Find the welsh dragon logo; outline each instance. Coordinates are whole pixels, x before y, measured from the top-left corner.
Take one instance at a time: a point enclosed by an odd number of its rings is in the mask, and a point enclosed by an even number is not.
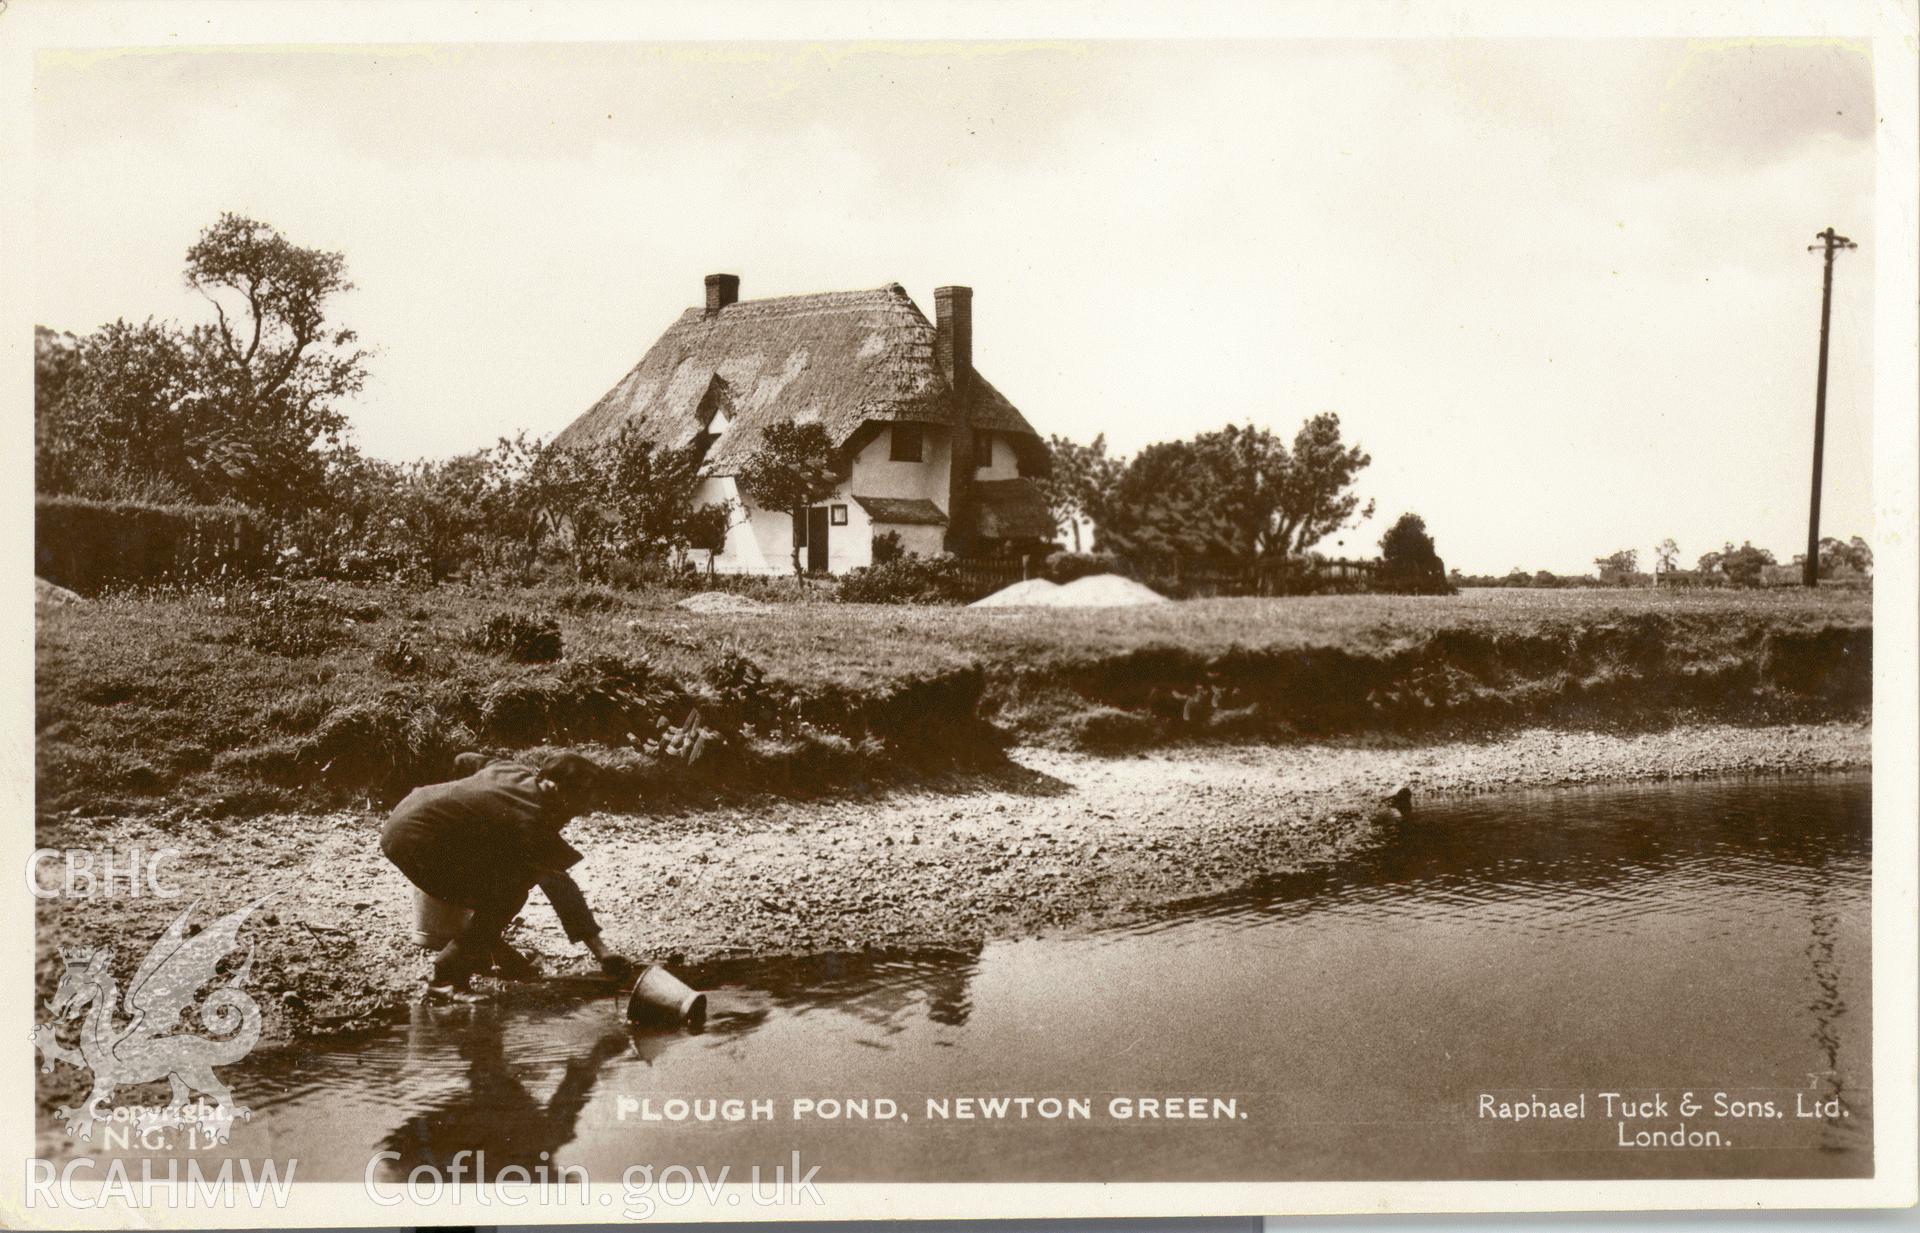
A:
[[[76,1109],[55,1110],[74,1139],[90,1140],[94,1123],[109,1118],[116,1087],[167,1080],[171,1087],[166,1124],[181,1125],[188,1120],[180,1113],[199,1091],[218,1103],[207,1131],[214,1142],[228,1138],[233,1119],[248,1117],[213,1068],[239,1061],[255,1046],[261,1031],[261,1012],[253,998],[240,987],[248,981],[253,956],[251,946],[237,969],[199,1003],[196,1017],[211,1036],[182,1030],[182,1021],[200,989],[216,978],[222,959],[241,948],[237,936],[243,923],[265,899],[258,899],[191,936],[186,925],[194,906],[181,913],[143,959],[124,994],[125,1023],[118,1022],[122,998],[112,971],[112,948],[62,950],[63,976],[47,1008],[53,1018],[34,1027],[31,1039],[43,1057],[41,1071],[51,1073],[57,1061],[93,1071],[91,1095]],[[62,1047],[56,1035],[59,1025],[81,1019],[77,1049]]]

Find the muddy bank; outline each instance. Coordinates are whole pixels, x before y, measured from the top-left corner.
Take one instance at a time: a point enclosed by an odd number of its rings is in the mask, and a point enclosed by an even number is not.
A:
[[[1396,783],[1411,783],[1418,798],[1588,782],[1850,769],[1870,764],[1869,728],[1856,723],[1759,727],[1699,726],[1637,736],[1532,729],[1497,741],[1397,747],[1349,743],[1204,748],[1117,759],[1023,748],[995,773],[970,773],[863,797],[582,818],[568,832],[588,857],[577,873],[614,946],[629,955],[686,965],[728,956],[976,945],[982,939],[1144,915],[1171,901],[1237,888],[1268,874],[1334,860],[1371,836],[1371,804]],[[60,976],[59,948],[113,944],[128,973],[180,908],[197,900],[196,920],[210,920],[256,896],[271,896],[249,928],[256,946],[253,989],[265,1012],[265,1045],[368,1025],[418,993],[428,957],[409,943],[409,889],[376,853],[377,812],[270,816],[241,823],[125,819],[64,832],[60,823],[42,825],[42,845],[181,850],[161,879],[181,898],[42,901],[37,906],[38,997],[47,998]],[[514,935],[552,973],[587,972],[537,893]],[[543,996],[525,987],[502,992],[507,999]]]
[[[1373,732],[1413,735],[1505,731],[1532,725],[1613,728],[1624,715],[1655,726],[1681,720],[1783,724],[1866,715],[1871,705],[1872,633],[1870,626],[1834,623],[1787,629],[1720,619],[1708,623],[1671,612],[1629,614],[1613,620],[1514,630],[1464,627],[1390,637],[1373,646],[1236,647],[1212,654],[1178,646],[1153,646],[1095,661],[1038,672],[1002,664],[988,678],[983,710],[1020,741],[1099,752],[1150,748],[1184,740],[1296,739]]]

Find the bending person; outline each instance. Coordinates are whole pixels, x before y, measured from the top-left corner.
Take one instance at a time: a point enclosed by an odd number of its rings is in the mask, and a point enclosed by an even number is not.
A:
[[[541,886],[555,909],[570,940],[583,944],[610,975],[625,975],[630,965],[603,945],[597,923],[568,871],[583,856],[560,836],[561,829],[583,809],[599,770],[594,763],[576,754],[564,753],[546,760],[540,770],[512,761],[493,761],[465,778],[418,788],[400,802],[381,829],[381,851],[420,891],[473,912],[465,928],[435,957],[429,989],[464,993],[473,975],[491,968],[506,979],[533,979],[538,967],[503,941],[503,931],[524,906],[532,887]]]

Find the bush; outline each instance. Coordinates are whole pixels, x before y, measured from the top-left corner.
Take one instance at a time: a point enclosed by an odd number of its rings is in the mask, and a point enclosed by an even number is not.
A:
[[[84,593],[115,583],[139,583],[182,578],[238,577],[263,572],[269,562],[266,524],[254,511],[238,506],[153,505],[130,502],[42,496],[35,503],[35,571],[40,577]]]
[[[1755,588],[1765,585],[1766,568],[1775,564],[1773,556],[1768,550],[1755,548],[1749,543],[1738,549],[1730,549],[1723,554],[1720,561],[1721,570],[1735,587]]]
[[[889,531],[873,537],[871,547],[871,564],[876,565],[889,564],[900,559],[906,554],[899,533],[895,531]]]
[[[744,723],[751,724],[768,731],[782,730],[798,719],[801,699],[796,691],[768,684],[763,669],[749,657],[731,650],[703,670],[704,680],[721,707]]]
[[[850,571],[839,582],[835,596],[842,602],[888,604],[920,603],[924,604],[957,603],[964,599],[965,585],[959,575],[958,562],[949,554],[928,558],[910,554],[890,561]]]
[[[526,616],[504,612],[497,614],[471,632],[470,640],[477,649],[524,663],[542,663],[557,660],[562,657],[562,635],[557,620],[549,615]]]
[[[602,655],[569,662],[552,675],[507,677],[488,683],[476,700],[484,734],[503,744],[520,745],[556,740],[571,742],[596,741],[612,745],[631,745],[655,731],[663,723],[678,723],[693,706],[686,692],[670,679],[658,676],[647,658]]]
[[[1403,594],[1451,594],[1454,589],[1447,579],[1443,563],[1420,515],[1409,512],[1401,516],[1389,529],[1380,541],[1382,553],[1376,579],[1378,590]]]
[[[1109,553],[1085,553],[1061,551],[1049,555],[1042,564],[1041,576],[1056,583],[1064,585],[1082,577],[1123,572],[1119,558]]]

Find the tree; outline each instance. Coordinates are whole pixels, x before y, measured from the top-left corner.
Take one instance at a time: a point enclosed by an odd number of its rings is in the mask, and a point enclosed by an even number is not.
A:
[[[1729,541],[1719,555],[1718,567],[1727,576],[1731,584],[1738,587],[1757,587],[1763,585],[1766,567],[1776,564],[1775,558],[1769,550],[1756,548],[1747,540],[1737,550]]]
[[[640,559],[666,551],[681,550],[687,546],[693,494],[699,482],[700,451],[687,446],[678,449],[658,448],[629,425],[596,450],[601,498],[613,517],[622,549],[630,559]]]
[[[68,492],[82,467],[77,466],[72,430],[63,420],[72,390],[81,372],[80,340],[70,333],[54,331],[36,324],[34,333],[35,475],[36,492]]]
[[[1871,546],[1861,536],[1850,536],[1846,556],[1846,562],[1850,568],[1864,575],[1871,575],[1873,571],[1874,558]]]
[[[1082,548],[1080,526],[1081,521],[1098,521],[1099,512],[1109,499],[1124,464],[1119,460],[1107,456],[1104,434],[1098,434],[1090,444],[1083,446],[1058,435],[1048,438],[1052,464],[1051,474],[1039,482],[1057,526],[1063,524],[1071,529],[1073,549],[1077,554]]]
[[[1136,555],[1176,555],[1247,566],[1266,559],[1301,556],[1329,534],[1371,515],[1373,506],[1350,491],[1358,472],[1371,462],[1364,450],[1341,443],[1338,417],[1326,412],[1304,423],[1290,448],[1268,429],[1233,425],[1183,441],[1158,443],[1140,451],[1119,473],[1097,524],[1097,545]]]
[[[708,573],[713,573],[715,557],[724,550],[727,533],[731,529],[733,505],[729,502],[703,504],[689,513],[686,524],[686,547],[708,552]]]
[[[500,437],[488,455],[488,484],[481,500],[490,538],[501,549],[513,544],[522,565],[530,565],[537,559],[541,546],[564,527],[564,513],[534,499],[533,478],[550,448],[528,437],[523,430],[511,438]]]
[[[597,574],[609,549],[615,525],[601,504],[603,472],[596,449],[560,447],[549,443],[524,451],[524,470],[518,470],[522,451],[516,446],[505,461],[512,479],[507,500],[516,508],[529,559],[536,558],[542,545],[551,540],[566,545],[576,576],[584,579]]]
[[[1379,542],[1381,554],[1380,582],[1389,590],[1419,593],[1443,592],[1448,589],[1443,565],[1421,515],[1408,512],[1395,521]]]
[[[355,447],[346,444],[326,452],[322,482],[323,497],[304,510],[284,520],[281,526],[282,564],[288,569],[332,576],[361,577],[388,574],[398,565],[399,545],[392,526],[399,489],[404,480],[403,469],[385,461],[366,457]]]
[[[70,349],[55,344],[36,356],[36,483],[40,491],[105,498],[128,497],[141,488],[163,502],[219,501],[221,489],[205,471],[204,443],[216,425],[207,400],[197,392],[189,351],[177,329],[150,320],[137,326],[119,320],[90,334]]]
[[[1870,546],[1858,535],[1845,542],[1833,537],[1823,537],[1819,543],[1818,575],[1823,578],[1831,578],[1844,573],[1871,574],[1873,557]],[[1796,554],[1795,563],[1800,562],[1804,557]]]
[[[1680,550],[1674,538],[1668,537],[1661,542],[1655,549],[1659,572],[1665,573],[1675,571],[1680,554]]]
[[[1277,547],[1290,555],[1299,555],[1330,534],[1371,517],[1375,505],[1370,499],[1362,508],[1358,496],[1350,491],[1360,471],[1370,465],[1370,456],[1357,445],[1347,447],[1342,442],[1338,415],[1325,411],[1309,420],[1296,434],[1278,505]]]
[[[324,465],[316,444],[338,441],[347,421],[336,402],[358,392],[364,383],[366,351],[355,348],[355,331],[327,322],[328,302],[352,289],[341,253],[298,247],[265,223],[225,212],[188,251],[185,281],[214,307],[216,322],[192,327],[185,336],[194,371],[195,392],[209,403],[215,426],[200,447],[207,466],[221,475],[222,495],[269,510],[284,510],[314,496]]]
[[[326,446],[338,446],[346,421],[337,403],[363,387],[366,353],[354,347],[354,332],[327,322],[329,302],[351,288],[341,254],[297,247],[264,223],[225,213],[187,252],[185,283],[209,301],[217,319],[187,328],[150,320],[137,326],[120,320],[81,340],[72,372],[57,371],[58,357],[47,357],[45,392],[36,391],[38,482],[45,491],[80,492],[89,485],[144,483],[184,501],[248,503],[285,519],[317,501],[327,474]]]
[[[1612,585],[1626,585],[1637,571],[1638,550],[1629,548],[1617,551],[1605,557],[1596,558],[1594,563],[1598,568],[1601,581]]]
[[[442,581],[477,554],[478,542],[487,527],[485,496],[489,480],[489,459],[487,451],[478,451],[438,462],[420,460],[403,467],[392,505],[390,526],[406,553],[427,571],[433,582]]]
[[[735,478],[740,492],[751,503],[764,509],[788,511],[796,526],[792,540],[792,563],[796,576],[801,576],[801,529],[805,524],[807,508],[833,494],[839,484],[831,443],[824,428],[816,421],[804,423],[780,422],[766,427]]]
[[[1175,558],[1233,560],[1235,534],[1230,518],[1234,477],[1218,465],[1224,460],[1195,441],[1158,442],[1141,449],[1119,474],[1095,528],[1095,550],[1111,550],[1146,560]]]
[[[1223,528],[1217,537],[1228,556],[1247,564],[1264,557],[1289,555],[1289,545],[1283,510],[1292,481],[1293,459],[1284,442],[1267,428],[1228,426],[1220,431],[1200,434],[1193,441],[1195,455],[1204,469],[1199,481],[1211,489],[1217,519]]]

